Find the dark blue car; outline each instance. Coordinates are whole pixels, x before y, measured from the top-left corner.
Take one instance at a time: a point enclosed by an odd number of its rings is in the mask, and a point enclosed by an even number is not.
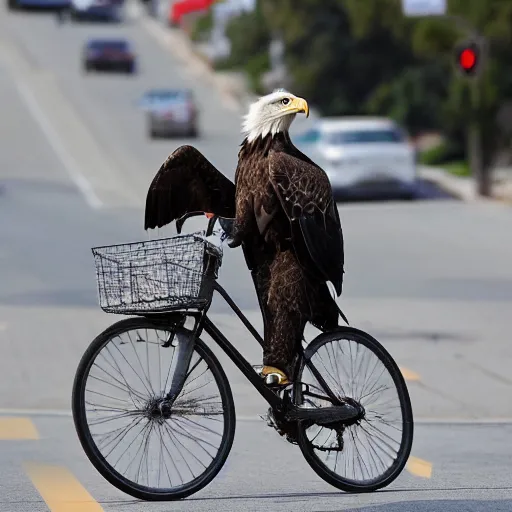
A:
[[[50,9],[55,9],[59,10],[62,9],[69,8],[70,4],[70,0],[7,0],[7,4],[9,9],[13,10],[27,8]]]
[[[130,43],[126,40],[114,39],[94,39],[87,42],[84,49],[83,62],[84,68],[86,72],[93,71],[106,71],[104,70],[122,71],[130,74],[136,72],[136,57],[133,49]]]

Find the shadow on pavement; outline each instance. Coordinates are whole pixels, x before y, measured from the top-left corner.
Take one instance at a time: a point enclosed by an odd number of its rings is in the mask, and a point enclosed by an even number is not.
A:
[[[414,198],[401,199],[406,203],[421,200],[459,200],[459,198],[442,189],[434,182],[422,178],[418,178],[417,185]],[[366,191],[361,191],[357,196],[338,198],[337,201],[338,205],[345,203],[374,202],[379,202],[396,201],[397,197],[383,193]]]
[[[510,512],[512,509],[512,500],[434,500],[430,501],[411,501],[366,507],[357,508],[358,511],[365,512],[408,512],[412,511],[417,512]]]
[[[369,512],[488,512],[510,512],[512,508],[512,500],[508,499],[498,500],[475,500],[447,499],[437,500],[411,500],[379,505],[363,506],[335,509],[328,508],[334,512],[352,511]],[[341,492],[324,493],[294,493],[272,494],[262,494],[208,497],[200,498],[189,497],[184,501],[201,501],[256,500],[278,500],[276,504],[290,503],[295,499],[303,502],[308,498],[342,498],[351,496]],[[452,488],[448,489],[408,489],[378,491],[374,494],[405,492],[421,492],[438,491],[442,492],[476,490],[489,491],[495,489],[481,488]],[[132,501],[116,502],[121,503],[126,506]],[[512,488],[499,488],[498,490],[512,490]]]

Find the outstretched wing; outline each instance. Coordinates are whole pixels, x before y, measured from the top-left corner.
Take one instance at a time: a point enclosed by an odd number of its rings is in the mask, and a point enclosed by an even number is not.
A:
[[[336,290],[337,296],[341,296],[344,268],[344,245],[342,229],[336,205],[333,199],[331,185],[325,172],[308,159],[282,152],[276,152],[270,154],[269,161],[270,179],[281,205],[291,224],[292,232],[292,240],[299,262],[306,268],[321,279],[332,282]]]
[[[152,181],[147,194],[145,210],[145,230],[163,226],[191,212],[209,212],[219,216],[231,218],[235,217],[235,185],[212,165],[195,147],[184,145],[174,151],[162,165]]]

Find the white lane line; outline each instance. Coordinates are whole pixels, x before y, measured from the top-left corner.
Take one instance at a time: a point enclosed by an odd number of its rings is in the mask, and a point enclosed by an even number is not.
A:
[[[79,189],[90,207],[94,209],[98,209],[102,207],[103,203],[96,194],[92,186],[82,173],[76,161],[66,149],[60,137],[48,118],[39,105],[30,89],[20,80],[16,79],[17,89],[21,98],[36,121],[39,125],[41,129],[55,153],[61,161],[64,167],[71,179]]]
[[[17,416],[42,416],[65,417],[72,417],[72,410],[53,409],[22,409],[0,408],[0,420],[2,415]],[[256,421],[254,420],[262,421],[258,414],[253,415],[240,415],[236,417],[237,421]]]
[[[512,417],[494,418],[477,418],[473,419],[467,418],[451,418],[447,417],[431,418],[426,417],[422,418],[415,418],[414,423],[420,425],[485,425],[512,424]],[[72,410],[62,409],[34,409],[0,408],[0,415],[21,416],[39,416],[72,417]],[[259,415],[265,415],[267,411],[262,409],[260,413],[241,415],[237,415],[237,420],[245,422],[258,421],[262,421]]]

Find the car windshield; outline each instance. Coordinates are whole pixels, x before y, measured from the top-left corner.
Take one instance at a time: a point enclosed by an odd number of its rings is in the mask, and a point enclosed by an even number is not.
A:
[[[312,129],[294,137],[295,141],[299,143],[308,144],[317,143],[320,138],[320,134],[319,130],[315,129]]]
[[[380,129],[378,130],[365,130],[349,131],[329,132],[325,134],[326,143],[335,145],[340,144],[380,143],[398,143],[404,141],[404,135],[399,129]]]
[[[144,99],[149,102],[153,104],[158,103],[164,103],[186,101],[190,96],[188,92],[184,91],[162,90],[158,91],[152,91],[146,94]]]
[[[90,47],[94,49],[107,49],[119,51],[123,51],[127,50],[129,46],[127,42],[123,41],[97,41],[92,43],[91,43]]]

